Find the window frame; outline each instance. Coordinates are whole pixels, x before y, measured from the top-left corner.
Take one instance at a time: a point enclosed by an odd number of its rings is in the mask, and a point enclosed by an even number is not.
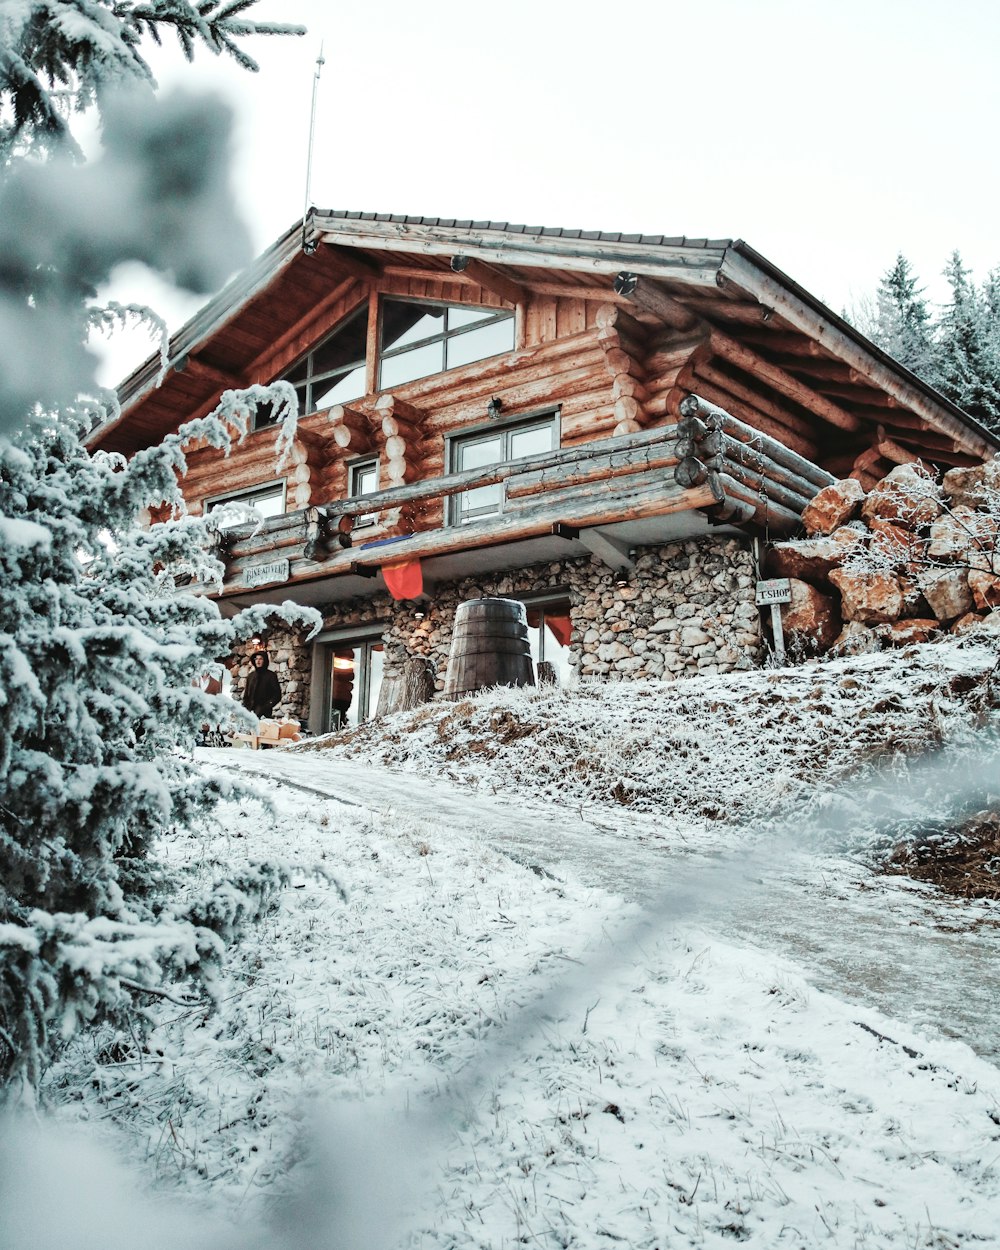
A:
[[[357,479],[359,474],[365,470],[373,467],[375,471],[375,491],[380,490],[380,456],[376,454],[368,454],[347,462],[348,478],[348,498],[352,499],[365,497],[363,493],[357,489]],[[373,512],[355,517],[353,524],[354,529],[371,526],[377,523],[378,513]]]
[[[478,436],[484,438],[502,434],[505,451],[509,435],[518,431],[548,421],[552,434],[551,450],[558,450],[561,445],[561,405],[553,405],[528,413],[515,415],[496,421],[481,423],[445,435],[445,461],[450,475],[464,471],[455,467],[457,454],[462,445],[473,441]],[[505,483],[500,482],[501,496],[497,510],[464,519],[461,504],[463,491],[448,497],[446,513],[446,523],[449,527],[465,525],[503,515],[506,501]],[[494,462],[498,465],[517,462],[505,457]]]
[[[359,726],[375,716],[375,708],[372,703],[370,651],[381,644],[385,656],[387,624],[375,624],[370,627],[343,627],[321,633],[315,640],[315,645],[323,647],[322,675],[323,703],[321,733],[348,728],[344,724],[333,726],[332,691],[334,650],[350,648],[362,651],[361,672],[357,674],[359,707],[368,705],[366,715],[357,722]]]
[[[287,514],[287,500],[288,494],[287,479],[280,478],[239,491],[203,498],[202,503],[202,515],[207,517],[209,513],[228,503],[245,503],[251,507],[255,506],[252,501],[255,497],[273,494],[280,490],[281,498],[281,510],[272,518],[263,518],[266,520]]]
[[[438,300],[389,294],[382,294],[379,298],[378,329],[375,348],[376,356],[374,372],[377,392],[383,392],[382,371],[383,361],[396,359],[413,351],[439,343],[441,347],[441,367],[404,382],[392,383],[388,389],[405,386],[418,381],[515,351],[517,343],[516,310],[472,303],[466,304],[451,300]],[[384,309],[387,302],[392,302],[428,308],[442,308],[445,312],[445,327],[440,333],[408,343],[401,347],[384,352],[382,345],[384,326]],[[510,320],[512,331],[511,347],[460,365],[449,366],[447,362],[447,343],[468,333]],[[482,311],[491,315],[450,331],[447,326],[448,311],[452,309],[463,311]]]
[[[306,352],[285,368],[274,381],[287,381],[295,389],[304,386],[306,399],[298,414],[300,418],[319,410],[313,406],[313,386],[335,377],[345,377],[358,369],[367,371],[368,355],[368,334],[367,319],[369,312],[369,304],[367,299],[344,316]],[[366,327],[361,358],[335,370],[329,370],[321,374],[314,374],[311,363],[314,356],[332,339],[343,332],[352,322],[362,317],[366,317]],[[257,417],[259,409],[254,412],[253,431],[273,428],[273,420],[258,424]],[[291,380],[289,375],[297,371],[305,363],[307,367],[305,378],[297,382]],[[364,397],[366,385],[363,381],[360,394],[348,397],[347,403]]]

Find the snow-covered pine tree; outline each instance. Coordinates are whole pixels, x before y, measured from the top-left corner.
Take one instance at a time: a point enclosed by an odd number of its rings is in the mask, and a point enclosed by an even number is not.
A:
[[[977,290],[957,249],[950,258],[944,272],[951,290],[951,302],[945,309],[938,328],[938,371],[937,384],[942,393],[970,415],[991,429],[1000,431],[1000,361],[996,351],[998,328],[993,316],[996,302],[991,303],[990,286],[984,294]]]
[[[932,319],[917,278],[907,258],[901,252],[879,282],[873,339],[902,364],[928,381],[932,381],[936,372],[935,347],[932,335]]]
[[[206,522],[185,516],[146,532],[136,526],[143,508],[177,500],[186,442],[196,437],[222,446],[245,430],[252,404],[271,401],[279,406],[278,453],[294,426],[294,393],[282,386],[225,393],[218,411],[132,459],[88,454],[82,443],[93,389],[93,364],[82,346],[88,327],[123,314],[92,307],[94,289],[122,259],[140,258],[199,292],[218,286],[239,258],[225,245],[235,232],[224,192],[226,119],[218,104],[187,99],[114,101],[108,86],[148,76],[135,47],[140,33],[178,26],[184,39],[232,37],[248,2],[192,6],[176,0],[139,4],[74,1],[3,6],[0,107],[8,112],[6,136],[26,148],[47,148],[56,158],[38,165],[8,154],[0,173],[0,543],[0,1085],[35,1086],[55,1045],[97,1016],[141,1021],[143,1004],[209,983],[222,946],[209,921],[219,927],[227,913],[201,901],[189,915],[161,889],[152,849],[160,832],[205,810],[221,789],[196,771],[183,753],[205,721],[219,720],[223,708],[191,683],[238,638],[261,629],[260,612],[224,623],[213,604],[184,590],[184,577],[205,567]],[[105,154],[97,171],[58,159],[69,143],[64,106],[52,83],[69,88],[74,107],[97,99],[104,114]],[[239,882],[251,915],[275,876],[264,869]],[[286,619],[316,616],[289,606]]]

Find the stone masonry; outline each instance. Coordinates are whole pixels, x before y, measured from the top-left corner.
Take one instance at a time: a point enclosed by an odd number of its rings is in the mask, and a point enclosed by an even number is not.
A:
[[[486,577],[431,585],[417,620],[414,603],[396,603],[386,594],[339,603],[324,611],[324,629],[357,628],[360,634],[379,626],[386,645],[385,674],[390,677],[411,656],[427,656],[434,666],[438,696],[443,690],[456,608],[461,602],[488,594],[515,598],[551,595],[569,600],[571,624],[570,663],[581,679],[671,679],[696,673],[723,673],[760,664],[763,648],[758,611],[754,604],[755,569],[746,540],[722,538],[685,541],[640,550],[633,569],[616,573],[594,557],[549,562]],[[274,714],[307,720],[313,645],[300,633],[281,628],[260,635],[284,694]],[[255,646],[249,642],[238,649],[231,662],[234,698],[241,699]]]

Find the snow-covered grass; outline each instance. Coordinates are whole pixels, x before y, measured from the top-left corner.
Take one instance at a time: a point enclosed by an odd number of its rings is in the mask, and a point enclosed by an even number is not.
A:
[[[969,740],[980,728],[995,698],[992,679],[999,659],[995,646],[972,640],[949,640],[941,644],[780,669],[662,682],[583,683],[573,690],[496,690],[456,704],[439,703],[302,745],[298,751],[320,751],[424,774],[435,773],[482,791],[516,793],[561,803],[593,802],[697,822],[759,819],[796,808],[842,786],[863,768]]]
[[[278,906],[233,948],[218,1011],[154,1003],[160,1024],[147,1040],[103,1034],[76,1041],[49,1075],[44,1101],[71,1150],[54,1150],[23,1126],[0,1143],[0,1185],[8,1185],[0,1246],[116,1250],[118,1246],[243,1248],[540,1247],[850,1247],[897,1250],[1000,1244],[1000,1073],[960,1042],[933,1037],[853,1001],[849,978],[837,997],[815,990],[794,962],[723,940],[708,928],[721,864],[711,855],[693,858],[681,889],[662,892],[650,911],[624,900],[608,877],[602,889],[496,849],[494,790],[515,801],[520,848],[576,823],[627,858],[650,829],[681,844],[690,813],[731,847],[754,836],[749,821],[821,808],[858,769],[923,745],[965,743],[987,717],[992,651],[949,645],[900,655],[657,687],[616,686],[546,694],[493,693],[457,707],[432,707],[388,723],[321,751],[253,756],[219,751],[208,768],[254,762],[267,771],[274,814],[247,800],[223,805],[215,829],[174,832],[162,851],[194,895],[213,876],[268,858],[296,865]],[[79,1153],[98,1142],[132,1162],[99,1211],[69,1232],[57,1217],[62,1186],[84,1188]],[[350,804],[282,784],[281,767],[316,781],[325,764],[362,778]],[[929,895],[893,889],[894,923],[920,943]],[[464,826],[451,787],[435,811],[433,778],[451,775],[469,786]],[[405,785],[381,790],[371,759],[410,769]],[[121,1195],[153,1179],[160,1188],[155,1212]],[[759,868],[751,859],[728,868],[753,892]],[[996,923],[996,904],[977,903],[977,923]],[[617,773],[634,794],[608,792]],[[810,923],[808,903],[787,924]]]

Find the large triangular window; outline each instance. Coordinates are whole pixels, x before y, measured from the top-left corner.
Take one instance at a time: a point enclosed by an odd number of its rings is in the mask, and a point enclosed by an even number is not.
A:
[[[281,379],[292,383],[297,392],[300,416],[315,412],[362,397],[365,392],[365,367],[368,320],[368,306],[366,302],[296,364],[281,375]],[[273,422],[273,414],[269,406],[258,410],[255,429]]]
[[[514,350],[514,313],[510,310],[387,298],[382,301],[378,388],[386,391],[404,383]]]

